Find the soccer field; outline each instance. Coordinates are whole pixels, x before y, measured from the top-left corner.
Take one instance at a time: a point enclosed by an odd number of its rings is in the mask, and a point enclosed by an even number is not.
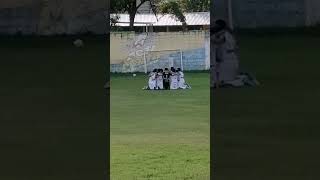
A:
[[[144,74],[138,74],[135,78],[130,75],[111,75],[111,165],[111,179],[115,180],[148,179],[165,179],[169,180],[180,179],[209,179],[210,155],[210,101],[209,72],[205,73],[185,73],[186,80],[193,88],[189,90],[155,91],[147,91],[141,89],[147,84],[147,76]]]
[[[1,109],[0,118],[0,154],[1,158],[0,169],[0,180],[19,180],[23,179],[38,180],[73,180],[104,179],[105,161],[107,157],[106,140],[108,135],[105,129],[107,122],[106,110],[107,106],[104,86],[106,73],[105,68],[107,64],[106,43],[105,37],[82,37],[86,44],[82,49],[75,48],[72,43],[75,37],[0,37],[0,105]]]
[[[75,48],[72,44],[73,38],[38,38],[34,37],[1,38],[0,50],[1,54],[0,77],[1,82],[0,89],[1,153],[0,179],[20,180],[25,179],[40,180],[103,179],[105,163],[107,133],[104,128],[107,121],[105,92],[103,88],[106,74],[105,70],[107,55],[105,51],[106,45],[105,39],[85,39],[86,46],[82,49]],[[214,142],[212,149],[216,153],[215,166],[217,179],[230,180],[313,180],[320,179],[319,173],[320,131],[319,111],[320,87],[319,81],[320,53],[319,49],[320,35],[304,35],[300,33],[286,36],[238,36],[242,68],[254,73],[263,86],[257,88],[223,89],[216,91],[211,108],[213,112]],[[140,90],[146,83],[146,78],[139,74],[135,79],[131,76],[113,76],[111,84],[111,164],[112,180],[141,179],[184,179],[208,180],[209,171],[209,75],[198,73],[192,74],[186,73],[186,81],[192,85],[192,90],[183,91],[153,92]]]
[[[320,37],[316,36],[298,34],[288,35],[239,36],[239,42],[242,68],[254,73],[262,85],[256,88],[228,89],[222,89],[215,92],[213,102],[214,106],[210,108],[213,112],[214,138],[213,148],[215,153],[215,164],[217,164],[215,175],[216,179],[233,180],[286,180],[319,179],[319,160],[320,145],[319,140],[320,136],[319,129],[320,125],[319,116],[320,87],[319,80],[320,53],[319,49]]]

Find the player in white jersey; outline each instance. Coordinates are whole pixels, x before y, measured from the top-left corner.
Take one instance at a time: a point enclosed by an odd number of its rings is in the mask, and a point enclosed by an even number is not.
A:
[[[185,84],[184,74],[181,70],[180,68],[177,69],[178,77],[178,87],[181,89],[186,89],[187,87],[186,82]]]
[[[174,68],[171,69],[170,84],[170,90],[174,90],[178,89],[179,85],[178,87],[178,74]]]
[[[156,88],[156,89],[161,90],[163,90],[164,86],[163,88],[163,69],[158,69],[156,80],[157,87]]]
[[[156,82],[157,70],[155,69],[154,68],[153,72],[150,73],[149,76],[148,86],[150,90],[155,90],[156,88]]]

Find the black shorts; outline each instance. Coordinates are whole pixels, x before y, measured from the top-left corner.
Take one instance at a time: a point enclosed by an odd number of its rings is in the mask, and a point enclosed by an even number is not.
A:
[[[164,90],[165,89],[169,89],[170,87],[170,82],[168,81],[163,81]]]

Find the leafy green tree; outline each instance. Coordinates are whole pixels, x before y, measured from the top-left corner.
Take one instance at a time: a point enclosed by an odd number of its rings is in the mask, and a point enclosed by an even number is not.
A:
[[[206,12],[210,11],[210,0],[179,0],[181,8],[183,11],[188,12]]]
[[[181,23],[182,21],[184,27],[186,24],[186,19],[184,15],[184,10],[180,5],[178,1],[171,0],[169,1],[161,1],[158,6],[158,11],[164,14],[171,14],[178,19]]]
[[[154,4],[154,0],[141,0],[138,5],[138,3],[137,0],[111,0],[111,13],[127,13],[129,14],[130,24],[130,29],[133,30],[134,26],[134,20],[138,10],[144,3],[149,3],[153,5],[150,7],[154,7],[153,2]],[[154,12],[153,8],[152,9]],[[114,19],[113,21],[115,21]]]
[[[183,14],[183,8],[180,6],[178,1],[174,0],[140,0],[138,4],[138,0],[111,0],[111,13],[127,13],[129,14],[130,24],[130,29],[133,30],[134,28],[134,20],[139,8],[145,3],[149,3],[152,11],[156,16],[158,13],[171,14],[175,17],[185,25],[185,17]],[[112,20],[113,22],[117,20]]]

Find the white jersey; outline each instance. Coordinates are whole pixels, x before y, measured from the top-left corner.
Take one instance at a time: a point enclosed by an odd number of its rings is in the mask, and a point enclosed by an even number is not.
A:
[[[186,89],[187,87],[186,82],[185,84],[184,73],[181,71],[180,70],[178,77],[179,75],[178,87],[182,89]]]
[[[153,72],[149,74],[149,78],[148,85],[149,89],[154,90],[156,87],[156,73]]]
[[[156,79],[157,89],[163,89],[163,74],[162,73],[158,73]]]
[[[172,90],[178,89],[178,73],[173,72],[171,76],[170,77],[170,89],[174,89]]]

